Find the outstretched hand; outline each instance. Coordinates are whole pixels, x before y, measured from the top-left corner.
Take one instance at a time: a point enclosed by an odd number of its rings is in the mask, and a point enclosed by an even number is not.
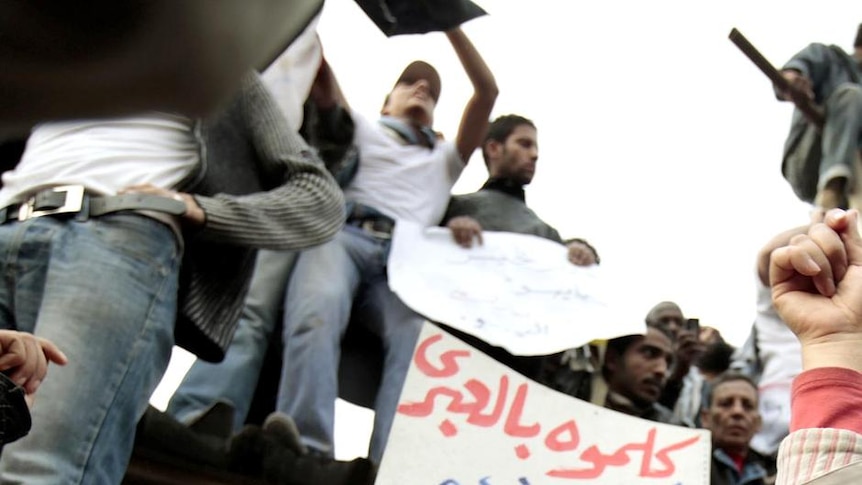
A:
[[[803,348],[803,362],[806,368],[829,366],[849,367],[862,371],[862,238],[859,234],[857,210],[845,211],[835,209],[828,212],[823,223],[813,224],[807,232],[793,237],[787,245],[773,251],[769,270],[774,306],[784,321],[797,336]]]

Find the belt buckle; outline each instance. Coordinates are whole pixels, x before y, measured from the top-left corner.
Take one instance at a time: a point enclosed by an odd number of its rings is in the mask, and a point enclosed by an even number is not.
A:
[[[18,215],[18,221],[25,221],[32,218],[54,214],[80,212],[83,206],[84,188],[82,185],[67,185],[50,188],[51,192],[65,192],[65,198],[64,203],[60,208],[38,211],[34,210],[36,197],[35,195],[21,204]]]
[[[381,239],[387,240],[391,239],[391,234],[386,232],[378,231],[374,228],[374,220],[366,220],[361,222],[360,228],[365,232],[374,237]]]

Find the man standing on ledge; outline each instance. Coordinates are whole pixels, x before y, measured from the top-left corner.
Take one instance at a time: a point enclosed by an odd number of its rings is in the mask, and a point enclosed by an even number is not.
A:
[[[452,188],[469,158],[486,134],[489,116],[497,96],[497,85],[491,72],[460,27],[445,32],[473,86],[474,92],[466,104],[455,142],[440,140],[432,130],[434,112],[441,88],[439,75],[431,65],[420,61],[409,64],[387,96],[378,121],[369,121],[351,109],[355,125],[354,141],[360,152],[360,163],[354,179],[343,189],[349,206],[346,225],[332,242],[301,252],[288,285],[285,308],[283,369],[276,409],[294,418],[305,445],[314,453],[333,456],[334,404],[338,395],[337,374],[342,340],[355,298],[364,315],[363,322],[382,339],[385,354],[381,382],[375,401],[375,418],[370,453],[372,461],[380,462],[423,318],[405,306],[388,287],[385,264],[395,221],[404,220],[428,226],[440,224]],[[329,86],[312,93],[321,110],[347,106],[331,73]]]
[[[826,209],[839,207],[847,209],[849,196],[859,197],[856,180],[860,175],[857,159],[862,141],[862,65],[862,24],[860,24],[854,44],[854,53],[849,55],[836,46],[813,43],[795,55],[782,69],[782,75],[795,89],[790,93],[786,92],[778,93],[781,99],[802,102],[814,101],[824,107],[825,121],[822,132],[822,145],[805,143],[806,126],[809,122],[799,110],[795,110],[791,130],[785,146],[785,163],[793,152],[820,149],[820,153],[810,155],[819,158],[819,175],[816,184],[816,195],[812,194],[814,205]],[[794,185],[794,190],[799,194],[801,189]],[[814,185],[812,180],[810,184],[797,184],[801,186]]]

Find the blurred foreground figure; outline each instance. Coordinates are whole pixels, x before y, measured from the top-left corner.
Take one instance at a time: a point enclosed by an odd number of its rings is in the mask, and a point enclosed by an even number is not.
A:
[[[120,115],[150,109],[178,112],[191,116],[208,115],[240,87],[241,76],[253,68],[262,69],[282,52],[322,7],[323,0],[187,0],[179,3],[163,0],[134,0],[119,2],[100,0],[74,4],[40,0],[29,2],[0,0],[0,66],[0,139],[25,134],[34,123],[47,120]]]

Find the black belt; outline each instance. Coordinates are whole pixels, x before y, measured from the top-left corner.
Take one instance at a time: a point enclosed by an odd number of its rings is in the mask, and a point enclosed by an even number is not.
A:
[[[184,202],[171,198],[147,194],[128,194],[109,196],[92,196],[86,193],[82,185],[70,185],[50,188],[40,191],[22,203],[15,203],[0,209],[0,224],[16,220],[21,221],[36,217],[65,214],[93,217],[116,212],[130,210],[147,210],[182,216],[186,211],[186,206]]]

